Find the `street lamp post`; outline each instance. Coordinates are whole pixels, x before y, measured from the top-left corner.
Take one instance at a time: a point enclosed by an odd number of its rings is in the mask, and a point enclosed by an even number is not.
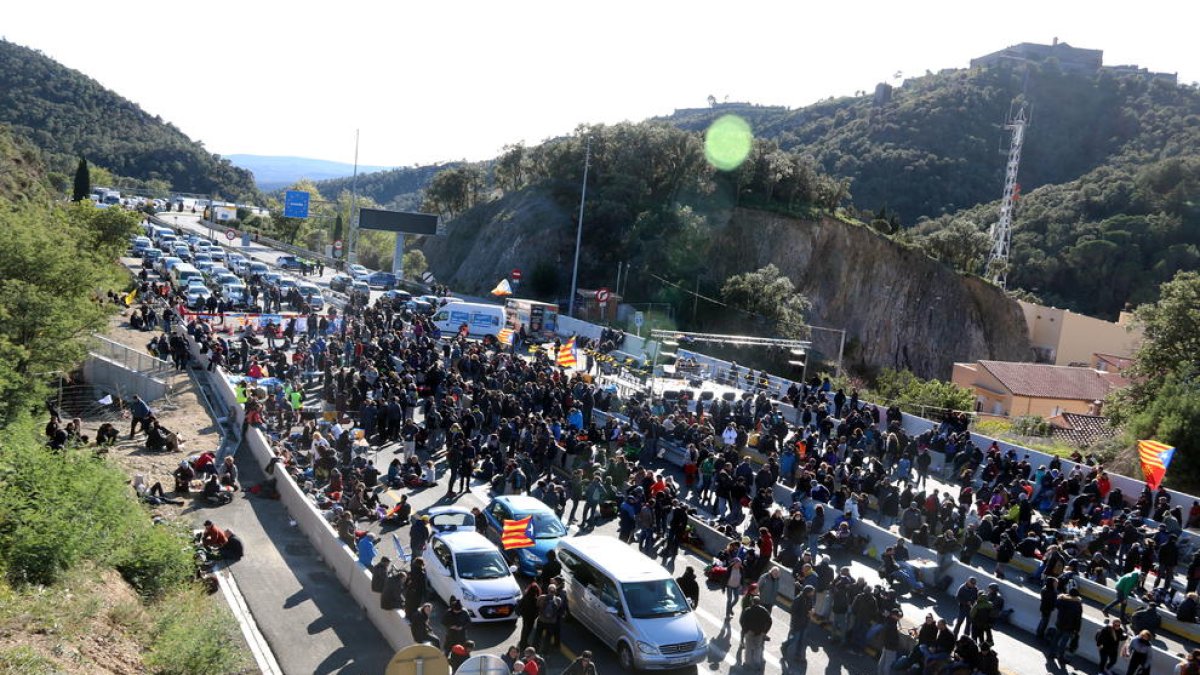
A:
[[[571,290],[569,301],[568,315],[574,318],[577,289],[578,271],[584,210],[586,198],[586,189],[588,173],[590,162],[590,147],[591,139],[589,136],[585,153],[585,162],[577,226],[577,233],[572,277]]]

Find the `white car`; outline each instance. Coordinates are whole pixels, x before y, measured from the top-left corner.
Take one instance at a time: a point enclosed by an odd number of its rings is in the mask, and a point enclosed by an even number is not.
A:
[[[234,281],[220,285],[220,291],[221,297],[230,302],[235,306],[240,306],[246,304],[248,298],[246,286],[238,281]]]
[[[360,264],[352,264],[347,267],[347,273],[355,280],[365,280],[372,272]]]
[[[428,582],[436,594],[448,604],[453,597],[459,599],[473,622],[488,622],[514,620],[517,616],[516,608],[521,596],[521,590],[508,563],[493,543],[472,529],[454,529],[434,533],[421,556],[425,562]],[[436,522],[433,529],[438,530]]]
[[[202,284],[189,284],[186,294],[188,308],[199,309],[205,307],[208,299],[212,297],[212,292],[205,286]]]

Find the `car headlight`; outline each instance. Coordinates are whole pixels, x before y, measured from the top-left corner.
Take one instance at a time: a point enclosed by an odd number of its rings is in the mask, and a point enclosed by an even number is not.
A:
[[[701,635],[696,645],[696,650],[707,650],[709,642],[708,636]]]
[[[658,654],[659,652],[657,646],[638,640],[636,643],[638,649],[641,653],[648,654]]]
[[[478,601],[478,596],[469,589],[463,587],[463,598],[468,601],[473,602]]]
[[[519,549],[518,556],[523,560],[532,563],[536,563],[538,559],[537,555],[533,551],[529,549]]]

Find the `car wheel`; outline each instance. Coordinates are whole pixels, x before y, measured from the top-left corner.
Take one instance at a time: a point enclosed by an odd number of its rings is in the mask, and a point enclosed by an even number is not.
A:
[[[618,656],[622,669],[629,671],[636,670],[636,665],[630,648],[626,643],[621,643],[618,648]]]

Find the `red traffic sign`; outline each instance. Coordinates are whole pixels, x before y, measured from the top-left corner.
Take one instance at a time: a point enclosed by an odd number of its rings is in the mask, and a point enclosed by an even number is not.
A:
[[[609,290],[606,288],[601,288],[596,291],[595,297],[597,302],[603,304],[609,300],[610,294]]]
[[[522,278],[522,271],[518,268],[514,268],[510,274],[511,278],[515,281],[520,281]]]
[[[335,240],[333,244],[333,247],[338,250],[342,249],[343,245],[343,244],[342,240]]]
[[[235,239],[237,235],[236,231],[231,228],[226,230],[225,235],[226,239],[231,241]]]

